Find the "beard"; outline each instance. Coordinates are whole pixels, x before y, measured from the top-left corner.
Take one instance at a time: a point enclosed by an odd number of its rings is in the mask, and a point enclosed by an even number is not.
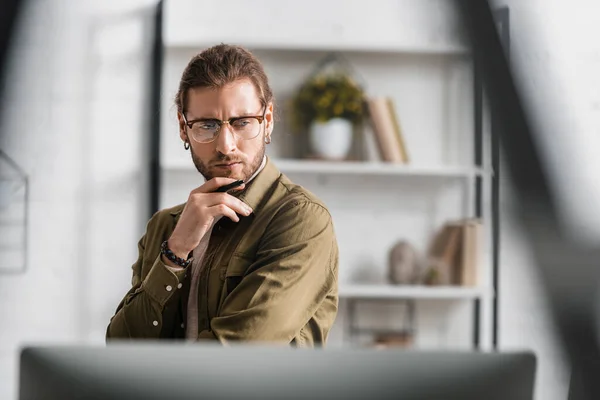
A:
[[[194,165],[198,171],[205,179],[207,181],[215,177],[226,177],[236,179],[241,179],[245,181],[251,177],[255,173],[262,163],[265,154],[266,146],[264,140],[261,140],[262,145],[260,149],[256,154],[254,159],[250,160],[243,154],[232,156],[225,155],[219,152],[215,156],[210,162],[206,163],[203,161],[190,148],[190,151]],[[211,165],[225,162],[238,162],[242,164],[242,168],[241,172],[225,171],[219,171],[218,173],[211,168]]]

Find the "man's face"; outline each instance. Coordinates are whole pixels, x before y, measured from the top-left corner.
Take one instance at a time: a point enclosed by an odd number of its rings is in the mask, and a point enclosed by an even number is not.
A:
[[[265,137],[270,137],[273,127],[273,109],[272,104],[268,105],[266,112],[259,99],[256,89],[250,80],[242,79],[231,83],[219,89],[201,88],[190,89],[188,93],[188,101],[185,113],[188,121],[199,119],[211,119],[228,120],[233,117],[262,115],[265,111],[265,119],[260,126],[260,132],[254,139],[244,140],[233,133],[228,124],[223,125],[215,140],[209,143],[196,142],[179,114],[180,135],[183,140],[190,143],[192,159],[196,167],[207,181],[215,177],[227,177],[246,180],[254,173],[261,164],[265,151]]]

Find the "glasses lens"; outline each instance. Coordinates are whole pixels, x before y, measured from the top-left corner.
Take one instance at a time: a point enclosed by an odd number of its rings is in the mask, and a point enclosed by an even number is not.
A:
[[[256,118],[241,118],[231,122],[231,127],[235,134],[241,138],[246,140],[255,138],[259,134],[260,130],[260,124]]]
[[[208,142],[212,141],[218,133],[220,124],[216,121],[201,121],[193,124],[191,130],[192,135],[194,140],[201,143]]]

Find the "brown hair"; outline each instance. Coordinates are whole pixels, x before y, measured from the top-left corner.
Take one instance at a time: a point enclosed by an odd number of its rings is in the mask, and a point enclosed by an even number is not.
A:
[[[249,51],[240,46],[220,44],[204,50],[192,58],[183,72],[175,99],[175,103],[179,112],[184,112],[188,99],[188,90],[192,88],[219,88],[237,80],[247,78],[254,84],[263,107],[273,100],[273,94],[268,82],[268,78],[260,61]]]

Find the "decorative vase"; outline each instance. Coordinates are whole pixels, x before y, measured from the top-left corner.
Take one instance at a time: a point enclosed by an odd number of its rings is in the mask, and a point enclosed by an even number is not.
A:
[[[347,157],[352,145],[353,131],[353,126],[351,121],[341,118],[334,118],[324,122],[319,122],[315,121],[311,124],[309,132],[309,140],[311,148],[316,156],[333,160],[342,160]]]
[[[409,243],[407,241],[401,240],[394,245],[390,251],[389,255],[388,276],[390,282],[394,284],[414,284],[418,282],[419,276],[419,262],[417,250]]]

